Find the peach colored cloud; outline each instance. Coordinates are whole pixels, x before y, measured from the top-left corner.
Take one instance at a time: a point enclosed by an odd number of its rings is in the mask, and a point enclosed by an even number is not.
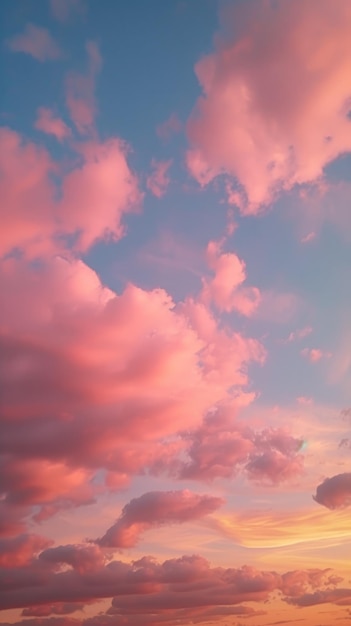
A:
[[[158,198],[160,198],[166,194],[170,181],[168,171],[172,163],[172,160],[164,161],[158,161],[153,159],[151,163],[152,170],[151,174],[147,177],[147,187],[152,194]]]
[[[187,127],[190,148],[187,154],[187,162],[190,173],[204,186],[220,174],[226,174],[238,183],[234,202],[239,205],[243,213],[256,213],[261,206],[272,202],[279,192],[290,189],[297,184],[313,182],[322,175],[324,166],[339,155],[351,149],[351,126],[349,117],[351,90],[348,78],[351,71],[351,41],[349,35],[351,24],[351,5],[343,0],[334,0],[332,7],[328,0],[311,0],[307,3],[283,0],[278,3],[260,2],[255,1],[228,7],[222,17],[222,33],[215,39],[215,51],[198,61],[195,70],[204,94],[198,100]]]
[[[95,97],[95,84],[97,75],[102,66],[102,58],[97,44],[93,41],[88,41],[86,45],[86,50],[88,58],[88,68],[86,74],[82,74],[75,72],[71,72],[67,75],[66,82],[66,103],[70,117],[80,134],[92,134],[97,108]]]
[[[28,23],[25,28],[23,33],[16,35],[6,43],[13,52],[22,52],[29,55],[42,62],[49,60],[55,60],[61,57],[62,53],[59,47],[47,29]]]
[[[255,287],[243,287],[242,285],[246,279],[245,263],[234,253],[223,253],[221,249],[221,243],[216,241],[210,241],[207,247],[207,263],[214,273],[213,279],[203,279],[203,289],[200,297],[204,302],[208,303],[212,301],[219,310],[228,312],[235,311],[246,316],[250,316],[258,306],[260,301],[260,291]]]
[[[335,511],[332,525],[330,521],[330,513],[324,509],[315,507],[302,510],[291,509],[287,510],[271,509],[224,513],[219,513],[211,523],[226,536],[248,548],[254,548],[267,549],[315,543],[320,546],[322,540],[332,541],[334,546],[344,546],[345,542],[349,536],[349,511],[345,510]]]
[[[142,197],[139,191],[137,178],[130,169],[127,162],[128,149],[124,142],[116,138],[104,142],[90,141],[75,145],[79,160],[68,171],[63,171],[60,163],[54,162],[46,149],[23,139],[17,132],[4,127],[0,131],[0,190],[2,202],[0,211],[3,221],[0,238],[0,253],[5,254],[16,248],[21,248],[31,257],[65,248],[65,236],[72,246],[81,251],[86,250],[98,239],[107,237],[116,239],[124,233],[121,221],[123,213],[138,210]],[[55,185],[51,174],[61,174],[61,181]]]
[[[149,528],[165,524],[182,523],[200,518],[212,513],[225,502],[220,498],[207,495],[199,495],[184,489],[183,491],[151,492],[146,493],[139,497],[132,500],[124,507],[120,516],[114,525],[107,530],[105,534],[97,543],[102,546],[126,548],[136,545],[141,534]]]
[[[317,487],[315,496],[312,496],[316,502],[330,509],[335,509],[351,505],[351,473],[342,473],[326,479]]]
[[[54,136],[58,141],[62,141],[67,138],[71,135],[71,131],[68,126],[64,123],[62,119],[55,117],[54,113],[49,109],[41,106],[38,110],[38,114],[37,119],[35,123],[35,127],[45,133]]]

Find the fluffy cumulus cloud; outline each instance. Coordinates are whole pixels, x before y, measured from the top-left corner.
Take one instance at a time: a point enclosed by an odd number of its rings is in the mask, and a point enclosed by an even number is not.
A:
[[[1,263],[1,284],[9,295],[0,315],[2,354],[1,374],[4,387],[1,446],[2,458],[1,487],[7,504],[26,507],[36,504],[43,508],[38,520],[68,503],[80,505],[94,500],[94,486],[91,480],[100,467],[106,471],[106,489],[124,485],[128,474],[138,473],[158,463],[168,465],[168,460],[179,454],[186,444],[181,441],[162,445],[162,438],[200,424],[209,406],[224,400],[244,395],[248,378],[244,370],[245,363],[263,358],[259,342],[219,330],[210,316],[211,329],[205,334],[189,316],[185,307],[177,308],[165,290],[146,291],[131,284],[119,295],[102,286],[96,274],[82,262],[57,257],[31,266],[19,259],[9,258]],[[224,356],[224,344],[232,346],[232,354],[226,363]]]
[[[21,52],[29,55],[39,61],[55,60],[61,57],[62,53],[58,45],[53,38],[50,33],[46,28],[40,27],[30,23],[28,23],[25,28],[23,33],[13,36],[7,43],[11,51],[16,52]]]
[[[134,546],[137,542],[141,533],[151,527],[172,523],[182,523],[198,519],[214,511],[223,503],[223,499],[213,496],[196,494],[186,490],[181,491],[157,492],[150,492],[132,500],[124,507],[120,517],[112,527],[108,529],[103,537],[98,540],[99,545],[125,548]]]
[[[326,479],[317,487],[314,499],[316,502],[330,509],[335,509],[347,506],[351,504],[351,473],[342,473]]]
[[[322,175],[324,166],[341,154],[351,149],[351,126],[349,116],[351,89],[347,78],[351,70],[351,43],[349,35],[351,20],[351,6],[343,0],[312,0],[306,3],[286,0],[276,3],[255,1],[248,3],[241,2],[235,7],[230,7],[224,12],[222,33],[216,38],[214,52],[198,61],[195,69],[203,94],[197,102],[187,128],[190,147],[187,156],[188,170],[203,186],[220,174],[229,175],[228,200],[239,205],[243,212],[254,213],[274,199],[278,191],[291,189],[294,185],[314,182]]]
[[[262,431],[256,430],[246,424],[244,420],[238,419],[230,410],[222,409],[217,412],[208,414],[201,427],[193,431],[183,433],[183,438],[187,445],[184,451],[187,455],[181,460],[172,460],[169,466],[169,470],[182,478],[211,481],[216,478],[231,478],[241,471],[250,479],[258,483],[276,484],[291,480],[298,480],[303,470],[303,456],[300,452],[303,440],[293,437],[286,429],[266,429]]]
[[[212,301],[219,310],[228,312],[235,311],[243,315],[250,316],[256,309],[260,301],[260,294],[259,289],[252,287],[243,287],[242,285],[246,278],[245,264],[236,254],[227,252],[222,252],[220,242],[210,241],[207,247],[207,258],[208,264],[214,273],[214,277],[210,279],[204,279],[202,297],[203,301],[208,302]]]
[[[57,614],[55,607],[82,605],[105,598],[113,598],[107,615],[113,615],[115,620],[124,616],[144,616],[166,613],[171,618],[174,611],[184,611],[179,614],[181,624],[189,623],[192,610],[197,610],[240,607],[241,613],[250,615],[250,610],[242,603],[267,601],[273,592],[281,590],[286,601],[298,603],[298,597],[315,591],[335,588],[340,579],[335,579],[329,570],[299,570],[280,574],[274,571],[263,571],[251,566],[235,567],[211,567],[207,560],[197,555],[188,555],[159,562],[151,557],[144,557],[133,562],[107,561],[97,547],[94,555],[91,546],[73,545],[47,549],[33,557],[30,567],[20,569],[14,566],[0,570],[1,587],[0,594],[0,609],[27,607],[24,614],[39,613],[38,607],[43,606]],[[98,619],[104,619],[102,614]]]
[[[0,253],[5,254],[16,248],[24,249],[27,255],[46,254],[50,251],[64,249],[65,244],[72,241],[77,250],[86,250],[100,238],[119,238],[123,232],[121,220],[124,213],[135,210],[142,202],[137,179],[127,164],[127,147],[119,138],[109,139],[104,142],[90,140],[76,145],[76,153],[79,160],[68,172],[63,172],[61,163],[54,161],[46,149],[20,136],[17,132],[5,127],[0,130],[1,153],[0,158],[0,191],[2,199],[2,212],[4,223],[0,238]],[[62,136],[62,127],[55,126],[55,134]],[[53,178],[54,174],[60,179],[55,185]]]

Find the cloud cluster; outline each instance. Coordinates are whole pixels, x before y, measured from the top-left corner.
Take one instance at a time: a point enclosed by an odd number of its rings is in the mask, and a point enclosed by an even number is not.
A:
[[[217,478],[233,478],[240,470],[251,480],[258,483],[278,484],[285,481],[298,480],[303,471],[303,456],[300,452],[304,440],[292,436],[285,428],[256,430],[245,423],[245,421],[234,417],[232,410],[222,409],[213,413],[208,414],[199,428],[193,431],[184,432],[182,436],[187,445],[184,451],[182,460],[178,459],[167,460],[167,469],[174,475],[183,479],[187,479],[211,481]],[[162,459],[156,463],[155,471],[164,469]]]
[[[246,213],[255,213],[274,199],[279,191],[291,189],[295,185],[315,182],[322,174],[324,166],[341,154],[351,149],[351,126],[349,116],[351,90],[347,78],[351,70],[351,44],[349,34],[351,22],[351,6],[343,0],[334,0],[332,7],[329,0],[311,0],[307,3],[283,0],[278,3],[254,1],[249,3],[242,2],[224,11],[222,32],[216,39],[214,52],[198,61],[195,69],[203,94],[198,100],[187,127],[190,146],[187,156],[188,171],[204,186],[221,173],[227,175],[240,186],[235,189],[230,181],[227,186],[229,201],[235,203]]]
[[[145,557],[130,563],[115,560],[107,562],[97,546],[71,545],[48,549],[33,557],[29,566],[21,568],[11,566],[0,570],[1,589],[0,594],[0,608],[27,607],[24,614],[29,615],[31,606],[36,614],[39,606],[53,607],[52,613],[58,613],[55,607],[81,605],[104,598],[113,598],[108,614],[117,617],[128,616],[132,617],[140,615],[151,615],[166,612],[169,616],[174,611],[184,611],[182,623],[186,623],[190,610],[220,607],[235,607],[247,602],[265,602],[274,591],[280,591],[286,601],[297,603],[300,596],[320,590],[335,588],[341,579],[337,578],[328,570],[299,570],[279,574],[274,571],[262,571],[250,566],[235,568],[211,567],[205,559],[196,555],[169,559],[161,563],[150,557]],[[245,615],[245,605],[241,611]]]
[[[195,494],[187,490],[181,491],[157,492],[148,492],[139,497],[132,500],[124,507],[119,518],[113,526],[107,530],[103,537],[97,541],[99,545],[121,548],[133,547],[137,542],[141,533],[150,528],[164,524],[181,523],[198,519],[213,512],[223,504],[223,499],[213,496]]]

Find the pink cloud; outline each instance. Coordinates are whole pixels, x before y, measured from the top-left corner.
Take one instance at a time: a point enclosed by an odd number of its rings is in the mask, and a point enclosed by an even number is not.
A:
[[[317,236],[316,232],[312,231],[306,235],[301,238],[301,243],[308,243],[314,240]]]
[[[0,133],[0,189],[2,200],[1,211],[3,222],[0,238],[0,250],[4,254],[15,248],[23,248],[30,257],[65,248],[65,237],[73,237],[73,245],[80,250],[86,250],[98,239],[109,237],[116,239],[123,234],[121,220],[124,213],[138,210],[142,197],[138,188],[138,180],[128,166],[127,157],[128,148],[122,140],[113,137],[105,142],[90,141],[74,145],[80,160],[67,172],[62,172],[61,182],[57,186],[53,183],[52,173],[61,173],[62,166],[52,160],[47,150],[29,141],[24,141],[19,134],[7,128],[1,128]]]
[[[308,607],[317,605],[321,604],[330,603],[341,605],[351,605],[351,589],[335,588],[337,589],[331,589],[319,590],[313,593],[304,594],[296,599],[294,598],[290,600],[290,603],[300,607]]]
[[[204,481],[211,481],[217,478],[231,478],[241,473],[256,483],[267,484],[276,484],[297,479],[303,472],[303,456],[300,452],[303,440],[293,436],[286,429],[273,429],[255,430],[249,426],[235,415],[235,409],[223,407],[217,411],[210,412],[205,418],[201,426],[195,430],[187,430],[181,434],[185,444],[180,457],[176,452],[176,456],[157,460],[156,465],[152,469],[155,473],[168,471],[172,477]]]
[[[234,310],[245,316],[250,316],[256,309],[260,301],[260,293],[258,289],[254,287],[242,287],[242,283],[246,280],[246,275],[245,264],[235,253],[222,253],[220,242],[210,241],[207,247],[207,259],[209,266],[215,274],[213,278],[203,280],[204,285],[201,297],[204,302],[213,302],[219,310],[229,312]]]
[[[152,160],[151,166],[153,171],[147,178],[147,187],[155,197],[160,198],[165,195],[170,182],[170,178],[168,174],[168,171],[172,163],[172,160],[164,161],[160,161]]]
[[[290,333],[286,341],[286,343],[288,343],[303,339],[307,336],[313,332],[313,328],[309,326],[304,327],[291,332]]]
[[[22,534],[6,539],[0,539],[0,568],[6,568],[21,567],[31,562],[34,556],[49,546],[53,542],[42,537],[35,535]]]
[[[318,503],[330,509],[335,509],[351,505],[351,473],[342,473],[326,479],[317,487],[316,494],[313,498]]]
[[[213,512],[225,502],[220,498],[212,496],[195,494],[187,490],[182,491],[154,492],[145,493],[141,496],[130,501],[123,509],[119,518],[113,526],[107,530],[104,536],[98,540],[99,545],[125,548],[135,546],[141,534],[150,528],[164,524],[183,523],[189,521],[196,520]]]
[[[94,272],[82,262],[56,257],[33,265],[10,257],[0,264],[2,288],[9,294],[0,310],[2,357],[3,406],[6,415],[0,447],[6,454],[0,480],[7,502],[26,508],[35,504],[41,508],[33,513],[38,523],[66,506],[79,506],[92,502],[99,492],[124,487],[131,475],[141,473],[158,462],[164,466],[184,449],[185,443],[180,440],[166,444],[162,438],[199,425],[209,407],[230,399],[234,404],[251,401],[252,393],[246,397],[245,388],[248,382],[247,366],[250,361],[263,361],[265,352],[259,342],[224,328],[219,329],[215,320],[203,305],[176,305],[164,290],[145,291],[131,284],[119,295],[104,287]],[[98,469],[107,471],[103,483],[95,484],[93,479]]]
[[[298,295],[292,292],[276,291],[278,290],[260,290],[260,300],[257,308],[254,312],[254,316],[258,319],[276,323],[277,324],[285,324],[292,321],[301,307],[301,301]]]
[[[349,35],[351,19],[351,8],[348,3],[338,0],[334,3],[332,14],[328,0],[315,0],[305,3],[284,0],[276,4],[253,2],[225,10],[223,17],[223,29],[225,35],[217,36],[214,52],[199,61],[195,69],[203,92],[188,123],[187,131],[191,147],[186,155],[189,172],[204,186],[219,174],[227,174],[239,183],[237,203],[244,213],[257,213],[261,206],[273,201],[280,191],[290,189],[297,184],[313,182],[322,175],[324,166],[341,154],[351,149],[351,127],[348,115],[351,92],[348,79],[351,69],[351,43]],[[245,24],[245,31],[241,33],[239,24]]]
[[[307,359],[312,363],[315,363],[319,361],[324,358],[328,358],[332,356],[330,352],[326,352],[320,349],[312,348],[306,348],[301,351],[301,355]]]
[[[59,141],[62,141],[70,136],[71,132],[67,125],[59,118],[54,116],[53,112],[49,109],[42,107],[38,108],[38,116],[35,125],[36,128],[47,134],[52,135]]]
[[[67,565],[71,566],[77,573],[82,574],[100,570],[104,566],[105,559],[99,547],[95,545],[73,545],[59,546],[46,549],[39,555],[39,559],[45,563],[56,566]]]
[[[304,396],[301,396],[297,397],[297,403],[304,406],[308,406],[313,404],[313,398]]]
[[[25,617],[47,617],[51,615],[68,615],[77,611],[82,611],[87,603],[73,602],[68,602],[66,603],[62,603],[48,604],[36,606],[28,607],[22,611],[21,615]],[[54,623],[57,626],[56,619]]]
[[[91,134],[92,132],[97,109],[94,92],[95,88],[96,77],[102,66],[102,58],[97,44],[93,41],[89,41],[86,45],[86,49],[88,57],[88,70],[86,74],[81,74],[74,72],[69,73],[66,80],[66,104],[72,121],[80,134]]]
[[[47,29],[28,23],[25,28],[24,32],[15,36],[7,42],[10,49],[14,52],[22,52],[30,55],[39,61],[55,60],[61,57],[62,53],[59,47]]]
[[[65,22],[75,13],[81,14],[85,12],[85,7],[82,0],[50,0],[50,7],[53,15],[58,21]]]
[[[157,134],[161,139],[168,140],[175,134],[179,133],[182,129],[182,124],[174,112],[169,118],[159,125],[156,130]]]
[[[0,608],[5,609],[78,602],[84,603],[103,598],[113,598],[110,615],[118,614],[131,616],[161,614],[165,611],[222,607],[234,607],[246,602],[260,602],[268,600],[273,592],[282,590],[285,595],[284,600],[289,602],[298,595],[309,593],[314,589],[335,586],[335,580],[328,570],[297,571],[280,574],[274,571],[262,571],[248,565],[237,568],[212,567],[205,559],[196,555],[170,559],[160,563],[149,556],[130,563],[117,561],[101,564],[99,559],[87,557],[89,546],[78,545],[74,546],[60,546],[46,550],[27,568],[12,568],[7,570],[0,589]],[[180,623],[189,624],[190,613],[186,613]],[[83,622],[88,626],[91,619]]]

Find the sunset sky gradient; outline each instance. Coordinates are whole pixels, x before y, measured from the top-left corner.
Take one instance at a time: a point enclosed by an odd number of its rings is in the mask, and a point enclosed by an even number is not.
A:
[[[351,626],[351,1],[341,0],[1,0],[0,5],[1,40],[0,163],[1,388],[0,473],[0,624],[19,626],[271,626],[281,624],[313,626]]]

